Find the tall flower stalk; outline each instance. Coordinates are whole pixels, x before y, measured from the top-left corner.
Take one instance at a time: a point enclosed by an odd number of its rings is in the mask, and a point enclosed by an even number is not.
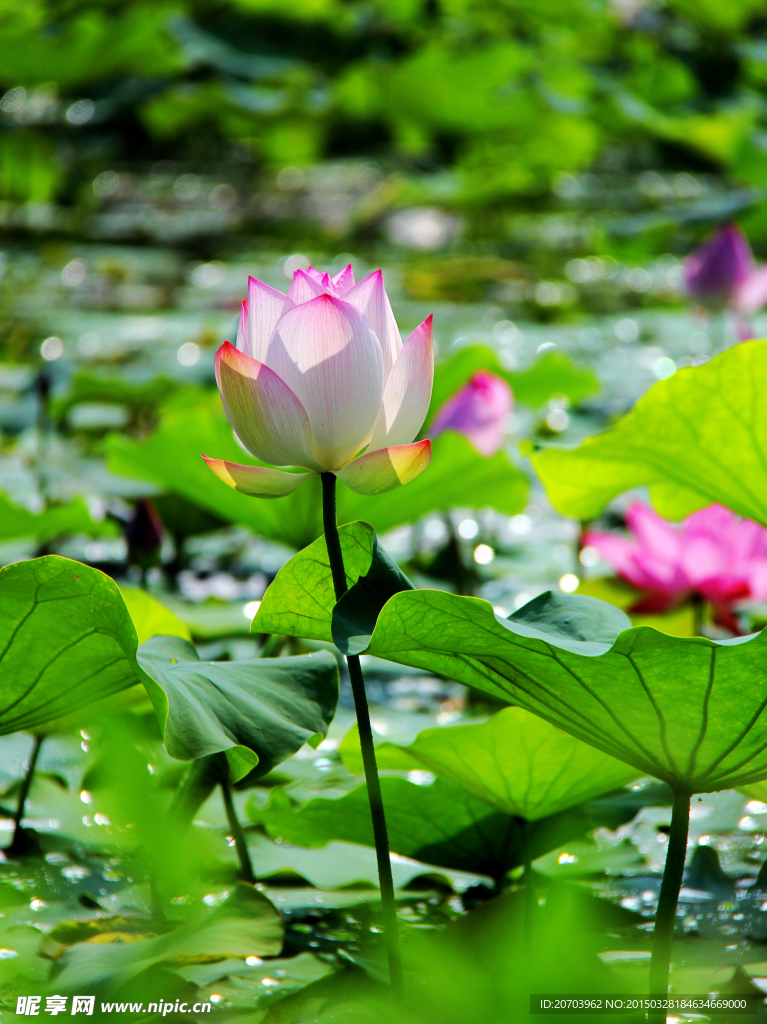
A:
[[[378,494],[408,482],[426,468],[432,455],[429,440],[414,441],[424,421],[431,397],[433,374],[432,317],[416,328],[403,344],[379,271],[356,283],[350,265],[333,278],[312,268],[297,271],[286,295],[250,277],[247,300],[243,302],[236,347],[226,342],[216,355],[216,377],[226,413],[242,445],[260,461],[261,465],[243,465],[203,456],[213,472],[230,487],[255,497],[274,498],[289,494],[315,474],[322,479],[324,530],[337,602],[346,593],[347,583],[336,517],[336,478],[360,494]],[[346,657],[355,704],[376,849],[391,985],[396,998],[402,995],[403,979],[387,831],[363,675],[358,656]]]
[[[375,754],[371,723],[364,681],[359,656],[347,654],[346,658],[353,694],[372,821],[382,903],[384,928],[391,984],[395,997],[401,998],[403,991],[402,965],[397,932],[396,908],[386,821]],[[324,473],[322,477],[323,499],[323,523],[336,601],[340,600],[347,591],[347,583],[336,518],[336,479],[333,473]]]

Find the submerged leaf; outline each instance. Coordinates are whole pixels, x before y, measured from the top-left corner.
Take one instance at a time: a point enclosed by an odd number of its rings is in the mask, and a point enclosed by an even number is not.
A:
[[[69,948],[62,956],[63,970],[56,977],[56,991],[67,992],[91,989],[107,985],[107,990],[113,990],[152,966],[190,958],[204,957],[223,960],[230,957],[275,956],[282,948],[283,925],[279,913],[268,899],[253,888],[240,884],[233,895],[220,907],[199,923],[178,928],[164,935],[127,944],[82,942]]]
[[[140,646],[137,659],[145,674],[144,683],[155,707],[169,755],[184,760],[198,758],[224,751],[235,782],[258,766],[258,775],[266,773],[306,743],[316,746],[324,737],[334,714],[338,696],[338,668],[334,657],[326,652],[281,659],[254,659],[231,662],[203,662],[192,645],[178,637],[155,637]]]

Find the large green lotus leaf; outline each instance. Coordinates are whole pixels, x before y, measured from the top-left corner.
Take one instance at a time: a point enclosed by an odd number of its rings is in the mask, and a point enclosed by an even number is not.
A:
[[[164,412],[159,427],[142,442],[120,435],[111,435],[107,442],[109,469],[116,473],[149,481],[206,509],[227,520],[243,524],[262,536],[300,549],[322,534],[320,480],[313,478],[288,497],[277,499],[256,499],[237,492],[219,481],[202,461],[201,453],[242,463],[257,462],[239,447],[216,392],[190,407],[175,405]],[[501,451],[489,458],[482,457],[464,437],[448,432],[434,442],[431,466],[403,490],[399,489],[372,497],[360,496],[342,485],[338,494],[338,516],[340,523],[364,518],[381,533],[434,512],[469,503],[474,507],[491,507],[511,515],[525,508],[529,486],[527,478]]]
[[[156,635],[174,635],[191,641],[190,628],[172,611],[156,598],[144,590],[129,586],[121,586],[120,591],[136,630],[139,645]]]
[[[514,867],[524,862],[525,823],[498,810],[466,790],[440,779],[425,787],[396,776],[382,776],[381,783],[390,848],[398,854],[426,863],[456,870],[473,872],[499,878]],[[270,836],[296,846],[319,847],[335,840],[374,846],[367,790],[364,784],[335,799],[317,797],[297,809],[281,790],[274,790],[267,806],[260,808],[252,797],[245,808],[250,820],[265,827]],[[530,824],[527,838],[532,858],[537,857],[584,833],[595,824],[585,805]]]
[[[0,734],[36,728],[136,684],[136,632],[116,583],[100,571],[54,554],[10,565],[0,570]]]
[[[258,775],[266,774],[277,764],[294,753],[306,742],[316,747],[325,735],[335,712],[338,695],[338,668],[334,656],[324,651],[298,657],[275,659],[255,659],[231,662],[202,662],[193,646],[179,637],[155,637],[140,646],[137,659],[145,674],[144,681],[163,730],[165,746],[171,756],[185,761],[224,751],[236,782],[258,766]]]
[[[56,537],[68,535],[81,534],[92,536],[115,536],[118,532],[115,524],[109,520],[99,521],[93,520],[84,501],[80,498],[76,498],[65,504],[51,506],[38,513],[33,513],[26,509],[11,502],[7,496],[0,492],[0,539],[33,538],[40,543],[44,543]]]
[[[637,770],[566,733],[520,707],[510,707],[502,710],[487,722],[479,725],[462,725],[430,729],[419,733],[414,742],[405,747],[385,742],[376,749],[379,769],[424,768],[466,790],[507,814],[531,820],[541,819],[623,786],[637,778]],[[347,767],[358,774],[363,771],[358,735],[355,728],[345,738],[341,754]]]
[[[767,709],[765,657],[767,638],[762,634],[729,641],[672,637],[647,627],[629,628],[610,639],[609,628],[594,631],[595,640],[586,639],[576,625],[581,602],[603,603],[576,595],[558,595],[556,605],[574,608],[573,629],[553,630],[546,606],[553,598],[547,594],[537,599],[538,613],[506,620],[496,615],[488,602],[435,591],[412,591],[394,595],[381,612],[368,651],[372,654],[437,673],[514,701],[555,725],[645,773],[692,792],[713,791],[767,778]]]
[[[276,633],[333,643],[332,624],[335,595],[330,569],[325,538],[321,536],[287,562],[279,571],[264,595],[251,627],[255,633]],[[361,522],[355,522],[341,528],[339,534],[348,587],[350,588],[371,569],[376,547],[376,537],[371,525]]]
[[[701,367],[681,369],[671,377],[655,384],[612,429],[585,440],[576,450],[550,448],[532,455],[532,463],[557,511],[581,520],[597,516],[609,501],[630,488],[648,485],[655,508],[666,517],[677,519],[715,501],[763,524],[767,524],[767,408],[763,400],[767,384],[767,341],[754,341],[733,346]]]
[[[600,391],[600,383],[593,371],[576,365],[562,352],[548,351],[525,371],[509,371],[501,364],[497,352],[487,346],[471,345],[463,348],[435,368],[434,383],[430,407],[426,423],[430,422],[436,411],[478,371],[486,370],[506,380],[512,388],[516,402],[536,408],[543,407],[553,396],[565,396],[574,406]]]
[[[136,975],[154,966],[168,962],[221,959],[232,957],[244,958],[251,955],[276,956],[282,948],[284,926],[280,914],[269,900],[255,889],[240,885],[224,904],[199,923],[183,926],[158,937],[125,944],[82,942],[67,949],[60,958],[63,968],[55,977],[56,992],[88,991],[105,985],[114,990]]]

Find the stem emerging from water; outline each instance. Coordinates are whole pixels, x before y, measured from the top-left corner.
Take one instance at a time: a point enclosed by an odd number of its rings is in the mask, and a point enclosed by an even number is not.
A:
[[[682,791],[675,791],[666,860],[655,919],[652,954],[650,969],[650,996],[666,996],[668,988],[668,976],[671,959],[677,905],[684,872],[689,824],[690,794]],[[666,1012],[662,1010],[648,1015],[649,1024],[665,1024]]]
[[[398,938],[395,899],[385,815],[377,768],[368,706],[363,676],[358,656],[348,655],[347,660],[354,700],[373,827],[382,902],[384,932],[387,948],[391,986],[396,998],[401,999],[403,992],[402,966]],[[322,473],[324,529],[336,599],[340,600],[348,589],[336,519],[336,479],[333,473]]]
[[[19,793],[16,811],[14,815],[14,831],[11,843],[4,852],[11,855],[27,853],[30,846],[30,836],[25,831],[21,823],[24,816],[26,803],[29,793],[41,747],[44,739],[42,735],[35,735],[33,747],[29,759],[28,766]]]
[[[256,880],[244,834],[237,816],[234,804],[231,784],[228,767],[221,779],[220,784],[228,822],[234,842],[240,865],[240,876],[244,881],[254,884]]]

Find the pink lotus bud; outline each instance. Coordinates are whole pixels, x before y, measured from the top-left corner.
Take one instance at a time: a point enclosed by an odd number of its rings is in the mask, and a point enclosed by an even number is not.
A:
[[[236,464],[203,456],[211,469],[228,485],[255,497],[279,497],[296,489],[314,473],[332,472],[360,494],[378,493],[410,481],[430,462],[430,441],[412,443],[422,424],[430,403],[433,375],[432,317],[415,329],[403,345],[379,270],[356,284],[350,265],[333,277],[312,268],[296,271],[287,295],[251,277],[242,309],[235,347],[226,342],[216,354],[216,377],[226,413],[240,441],[255,457],[271,466],[303,468],[302,474],[265,467]]]
[[[482,455],[491,456],[502,447],[509,416],[513,408],[513,396],[511,388],[502,378],[486,371],[478,371],[470,381],[448,400],[437,413],[429,432],[434,438],[445,430],[452,429],[465,435]]]
[[[684,274],[686,289],[692,299],[706,306],[721,307],[731,302],[752,273],[754,268],[753,256],[747,238],[736,225],[726,224],[712,238],[688,257],[684,263]]]
[[[586,544],[595,547],[620,576],[646,594],[633,608],[638,611],[665,610],[687,597],[696,594],[720,608],[725,608],[744,598],[767,599],[767,530],[719,505],[713,505],[694,513],[677,526],[666,521],[645,505],[637,503],[629,508],[626,522],[635,538],[629,538],[614,534],[588,532],[584,539]]]

